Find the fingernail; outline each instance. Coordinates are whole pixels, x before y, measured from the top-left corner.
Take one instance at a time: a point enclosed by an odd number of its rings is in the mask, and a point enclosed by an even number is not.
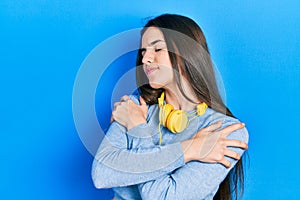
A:
[[[242,126],[245,126],[245,123],[242,123]]]

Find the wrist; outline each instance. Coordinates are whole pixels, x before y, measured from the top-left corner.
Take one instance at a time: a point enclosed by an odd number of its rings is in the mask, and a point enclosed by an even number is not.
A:
[[[132,123],[127,124],[126,129],[127,127],[127,131],[128,131],[133,128],[144,123],[146,123],[146,121],[138,121],[140,122]]]
[[[183,152],[184,162],[186,163],[191,161],[194,160],[191,148],[193,141],[191,140],[187,140],[182,142],[181,141],[181,145]]]

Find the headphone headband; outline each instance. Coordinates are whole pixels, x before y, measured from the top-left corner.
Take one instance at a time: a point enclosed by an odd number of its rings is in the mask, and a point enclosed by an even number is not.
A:
[[[163,91],[161,95],[159,99],[158,97],[158,101],[159,107],[162,107],[164,104],[164,93]]]

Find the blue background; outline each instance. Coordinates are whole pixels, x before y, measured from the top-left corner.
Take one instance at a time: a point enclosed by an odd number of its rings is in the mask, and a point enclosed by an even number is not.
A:
[[[75,128],[72,113],[72,93],[74,80],[82,62],[92,49],[107,38],[122,31],[143,26],[145,17],[154,16],[167,12],[186,15],[197,21],[206,35],[213,59],[221,72],[226,89],[227,103],[236,116],[246,123],[250,134],[249,152],[250,158],[249,166],[246,171],[246,183],[244,199],[296,199],[300,192],[299,153],[299,116],[300,110],[299,101],[300,79],[300,1],[257,0],[249,1],[218,1],[214,3],[210,1],[176,1],[172,0],[146,1],[91,1],[75,0],[71,1],[29,0],[18,1],[14,0],[1,0],[0,5],[0,54],[1,58],[0,87],[1,96],[0,113],[1,134],[0,199],[110,199],[113,195],[111,190],[98,190],[94,188],[90,175],[91,164],[93,159],[80,140]],[[105,80],[117,81],[113,74],[127,69],[111,67],[100,84],[104,84]],[[98,108],[110,106],[110,98],[100,97],[97,92],[96,103]],[[109,94],[111,88],[100,87],[104,94]],[[104,121],[109,119],[110,108],[105,111],[107,117]],[[121,62],[115,61],[114,66],[121,66]],[[129,58],[134,59],[134,55],[129,53]],[[134,60],[125,59],[134,64]]]

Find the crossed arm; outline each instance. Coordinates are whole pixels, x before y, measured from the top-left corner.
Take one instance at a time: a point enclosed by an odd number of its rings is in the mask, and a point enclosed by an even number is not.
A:
[[[170,199],[175,200],[179,198],[180,199],[183,197],[188,197],[188,199],[212,199],[220,184],[224,179],[227,175],[231,168],[236,164],[237,160],[227,157],[228,161],[231,163],[231,167],[227,168],[219,163],[206,163],[198,161],[191,161],[187,163],[183,166],[170,173],[162,175],[162,176],[154,180],[143,183],[138,186],[142,199],[148,200],[153,199]],[[246,129],[241,129],[230,134],[229,138],[234,139],[238,139],[247,142],[248,140],[248,134]],[[240,156],[243,154],[244,150],[240,148],[234,148],[230,147],[231,150],[235,152]]]
[[[199,131],[194,138],[178,143],[171,144],[163,146],[154,146],[146,148],[141,147],[132,149],[127,148],[128,139],[125,133],[127,132],[125,127],[116,122],[113,122],[108,132],[99,149],[94,161],[92,175],[96,187],[101,188],[117,187],[138,184],[143,198],[156,199],[162,196],[175,198],[176,195],[184,195],[187,187],[191,189],[195,189],[202,195],[206,194],[199,190],[200,185],[203,189],[210,186],[210,189],[205,191],[213,191],[225,177],[230,168],[226,168],[222,165],[229,167],[235,164],[236,160],[227,158],[226,160],[224,156],[228,156],[239,160],[243,150],[239,148],[247,148],[247,145],[243,142],[247,142],[248,138],[247,132],[240,123],[231,125],[236,122],[230,121],[222,124],[218,123],[207,127]],[[220,135],[217,141],[214,141],[213,148],[208,148],[209,152],[198,151],[211,142],[209,138],[215,135]],[[139,130],[140,124],[133,129],[136,131],[147,131],[145,128]],[[230,139],[226,138],[228,135],[236,130],[236,134],[232,134]],[[238,147],[233,149],[227,149],[228,145]],[[209,184],[209,180],[214,180],[214,184]],[[216,163],[214,164],[202,163],[204,162]],[[218,165],[216,162],[223,163]],[[198,162],[189,162],[195,160]],[[192,181],[196,181],[195,185]]]

